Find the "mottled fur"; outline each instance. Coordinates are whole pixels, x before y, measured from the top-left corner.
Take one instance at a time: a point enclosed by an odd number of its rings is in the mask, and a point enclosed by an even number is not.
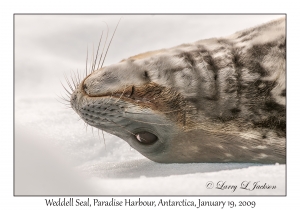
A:
[[[174,132],[184,133],[193,138],[198,134],[197,129],[204,137],[208,131],[206,140],[199,139],[206,151],[210,151],[211,147],[207,142],[223,138],[220,144],[222,148],[230,142],[236,146],[230,146],[229,151],[222,152],[223,155],[212,154],[200,157],[200,143],[195,143],[190,157],[175,158],[165,157],[169,151],[178,152],[188,141],[168,140],[168,146],[164,151],[162,158],[153,157],[153,152],[144,152],[144,146],[134,145],[136,149],[149,158],[159,162],[229,162],[285,162],[286,110],[285,105],[286,89],[285,80],[286,54],[285,19],[283,18],[260,26],[236,33],[230,37],[201,40],[191,44],[185,44],[172,48],[149,52],[133,56],[118,63],[98,70],[90,75],[77,87],[72,96],[72,106],[81,117],[85,119],[80,113],[80,106],[89,102],[94,103],[110,96],[114,101],[107,100],[107,103],[122,104],[120,112],[125,113],[123,108],[129,104],[142,112],[162,117],[161,121],[173,124],[176,128]],[[95,123],[94,126],[115,134],[130,143],[123,135],[115,132],[113,128],[99,126]],[[118,121],[125,131],[118,132],[130,132],[134,137],[134,129],[130,130],[132,125],[123,124]],[[151,123],[150,118],[141,113],[143,128],[147,122]],[[134,123],[140,122],[138,115],[127,117],[123,115]],[[150,130],[158,135],[160,128],[152,126]],[[232,151],[244,147],[243,153]],[[180,146],[169,145],[176,143]],[[212,149],[211,153],[217,152]],[[249,153],[245,152],[245,147]]]

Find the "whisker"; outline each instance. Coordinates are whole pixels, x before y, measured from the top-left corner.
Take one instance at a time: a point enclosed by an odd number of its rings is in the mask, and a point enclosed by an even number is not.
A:
[[[62,96],[60,98],[66,102],[68,102],[68,105],[70,105],[70,100],[67,99]],[[58,95],[58,97],[59,97],[59,96]]]
[[[77,85],[73,78],[73,73],[75,72],[71,72],[71,79],[73,83],[74,87],[75,90],[77,87]],[[75,77],[76,79],[76,76]]]
[[[78,82],[77,83],[77,78],[75,72],[76,71],[71,71],[71,76],[73,80],[73,84],[76,90],[77,86]]]
[[[79,85],[81,81],[78,69],[77,70],[77,71],[78,84],[77,87]]]
[[[99,49],[103,34],[103,30],[102,32],[98,46],[95,60],[93,66],[93,71],[95,71],[95,67],[97,62],[97,60]],[[97,69],[96,68],[96,70],[97,70]]]
[[[64,98],[61,92],[60,94],[62,95],[59,95],[55,94],[57,97],[69,103],[70,103],[70,98],[69,100],[70,97],[66,94],[68,93],[65,93],[67,98],[66,100],[65,96]]]
[[[67,106],[63,104],[65,106],[62,108],[67,109],[68,109],[68,110],[73,108]]]
[[[72,71],[72,72],[74,76],[74,80],[76,87],[75,85],[75,90],[77,88],[79,84],[78,77],[76,75],[75,71]],[[73,76],[72,75],[72,77],[73,77]]]
[[[87,75],[87,70],[88,56],[88,45],[87,47],[87,51],[86,64],[86,73],[85,78]]]
[[[88,125],[89,124],[85,123],[86,128],[86,132],[87,134],[87,129]]]
[[[84,72],[83,70],[82,75],[79,75],[81,76],[79,77],[84,79],[86,77]],[[82,79],[81,80],[82,82]]]
[[[103,135],[104,144],[105,146],[105,151],[106,149],[105,138],[104,137],[103,130],[101,130]],[[100,138],[99,130],[101,129],[97,129],[99,140]]]
[[[122,97],[127,87],[127,86],[126,84],[122,93],[118,99],[116,100],[114,104],[118,102]]]
[[[103,130],[100,131],[102,131],[103,141],[104,139],[105,151],[106,149],[106,140],[105,139]]]
[[[59,103],[64,105],[65,106],[69,107],[70,105],[66,103],[60,101],[56,99],[57,103],[58,101]],[[71,107],[70,106],[70,108],[71,108]]]
[[[70,91],[73,91],[72,87],[69,81],[65,75],[64,74],[65,78],[65,79],[69,88],[70,88]]]
[[[92,55],[91,59],[90,70],[90,74],[92,74],[93,70],[92,68],[94,59],[94,43],[93,45]]]
[[[66,87],[62,84],[61,80],[60,82],[61,84],[67,93],[71,96],[72,94],[66,89],[68,88],[64,88]]]
[[[115,29],[109,44],[106,51],[103,61],[101,67],[101,69],[103,65],[108,51],[111,43],[113,39],[113,38],[118,26],[121,19],[122,18],[120,18]]]
[[[71,84],[66,75],[64,74],[65,79],[68,85],[72,92],[74,92],[74,89],[73,89]]]
[[[72,107],[70,105],[70,101],[63,97],[64,96],[60,96],[56,94],[55,95],[59,98],[54,98],[56,99],[55,100],[66,107],[63,108],[67,108],[70,109],[68,108],[72,109]],[[60,99],[60,100],[58,100],[59,99]],[[61,101],[60,101],[61,100],[63,100]]]
[[[66,104],[65,102],[59,101],[56,97],[55,99],[56,101],[62,104],[67,106],[71,104]],[[67,100],[63,98],[57,95],[56,95],[58,98],[64,101],[65,101]]]
[[[107,28],[107,32],[105,42],[102,50],[101,55],[99,60],[97,69],[99,69],[99,68],[101,61],[104,50],[107,42],[109,30],[108,24],[105,22],[104,23],[106,24]]]
[[[75,71],[73,71],[75,83],[76,83],[76,89],[79,83],[78,78],[78,77],[77,73],[78,69]]]

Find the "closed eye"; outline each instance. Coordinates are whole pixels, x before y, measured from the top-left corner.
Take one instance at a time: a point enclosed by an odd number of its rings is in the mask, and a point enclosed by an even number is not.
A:
[[[149,76],[148,71],[144,71],[144,75],[143,75],[146,81],[147,80],[149,83],[151,81]]]
[[[131,95],[130,93],[129,98],[134,94],[135,88],[136,87],[132,86]]]

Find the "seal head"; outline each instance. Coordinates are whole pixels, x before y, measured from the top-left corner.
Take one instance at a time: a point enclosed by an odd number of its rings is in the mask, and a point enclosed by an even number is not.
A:
[[[71,106],[84,121],[90,125],[120,137],[142,154],[153,161],[166,163],[177,162],[238,162],[285,163],[285,33],[285,18],[258,27],[237,33],[229,37],[225,38],[203,40],[190,44],[186,44],[171,48],[140,54],[124,60],[119,63],[96,70],[85,78],[71,95]],[[268,39],[264,37],[269,34]]]

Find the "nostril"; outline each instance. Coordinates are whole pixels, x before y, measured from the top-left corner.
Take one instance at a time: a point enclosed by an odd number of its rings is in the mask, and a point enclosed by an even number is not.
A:
[[[86,90],[87,88],[86,84],[83,84],[83,89]]]
[[[83,91],[87,94],[89,94],[88,91],[88,87],[84,82],[82,86]]]

